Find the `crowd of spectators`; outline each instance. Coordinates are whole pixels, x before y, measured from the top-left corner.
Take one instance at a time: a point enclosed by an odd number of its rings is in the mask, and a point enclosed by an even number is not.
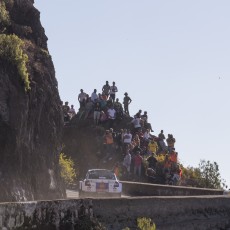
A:
[[[130,116],[129,109],[129,105],[132,101],[127,92],[124,93],[123,104],[119,102],[119,98],[116,98],[116,93],[119,91],[114,81],[110,87],[108,80],[103,86],[100,94],[95,88],[90,97],[82,88],[78,96],[79,108],[77,114],[72,104],[70,108],[67,101],[62,107],[63,109],[64,123],[67,124],[74,116],[79,120],[91,119],[94,125],[97,126],[106,124],[106,128],[102,138],[100,160],[105,166],[110,162],[114,162],[114,165],[113,169],[118,178],[128,180],[136,180],[141,181],[144,179],[150,182],[155,183],[171,184],[176,185],[179,183],[181,176],[181,170],[178,161],[178,154],[175,149],[175,144],[176,140],[172,134],[168,134],[167,140],[162,129],[157,136],[150,133],[154,132],[151,125],[148,120],[148,115],[146,110],[142,115],[142,110],[140,110],[132,117]],[[116,131],[114,123],[120,121],[125,117],[131,118],[126,127]]]

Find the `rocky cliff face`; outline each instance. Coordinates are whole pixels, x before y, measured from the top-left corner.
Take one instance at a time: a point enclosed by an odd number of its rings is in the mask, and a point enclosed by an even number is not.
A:
[[[0,201],[15,201],[62,198],[65,194],[60,180],[58,164],[58,156],[60,151],[61,135],[63,126],[60,100],[55,76],[55,72],[51,57],[47,49],[47,38],[41,25],[40,20],[40,14],[38,10],[34,8],[32,0],[2,0],[0,5],[1,9],[0,26],[0,37],[4,34],[8,36],[15,34],[24,44],[22,48],[24,54],[28,55],[28,62],[26,65],[29,76],[29,85],[30,89],[25,89],[25,80],[23,81],[18,68],[12,60],[9,60],[0,54],[0,192]],[[3,15],[8,16],[4,18]]]

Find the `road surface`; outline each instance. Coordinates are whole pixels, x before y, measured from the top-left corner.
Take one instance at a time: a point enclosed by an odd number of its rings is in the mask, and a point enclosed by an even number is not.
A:
[[[76,190],[72,190],[68,189],[66,190],[67,198],[70,199],[75,199],[79,198],[79,192]],[[123,195],[120,197],[128,197],[130,196]]]

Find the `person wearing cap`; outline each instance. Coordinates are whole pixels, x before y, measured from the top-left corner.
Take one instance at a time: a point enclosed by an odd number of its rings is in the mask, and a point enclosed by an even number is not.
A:
[[[106,83],[102,88],[102,96],[103,94],[107,96],[107,98],[108,98],[110,90],[110,86],[108,81],[106,81]]]
[[[118,92],[117,85],[116,87],[115,82],[113,82],[111,87],[110,88],[110,93],[109,91],[110,95],[110,99],[111,97],[113,104],[115,100],[116,91],[117,92]]]
[[[124,113],[128,115],[129,117],[129,105],[132,101],[130,97],[129,97],[127,92],[125,92],[124,96],[125,94],[125,96],[123,100],[124,108]]]

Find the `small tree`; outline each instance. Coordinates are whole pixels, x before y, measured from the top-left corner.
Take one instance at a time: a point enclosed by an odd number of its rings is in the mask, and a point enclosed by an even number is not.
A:
[[[208,188],[214,188],[218,189],[222,187],[223,186],[222,181],[219,170],[219,167],[217,163],[215,162],[211,163],[210,161],[201,160],[199,164],[199,168],[201,173],[201,180],[203,187]]]
[[[74,168],[74,164],[73,160],[69,157],[68,157],[63,153],[61,153],[59,159],[59,163],[61,170],[61,176],[66,184],[67,185],[71,185],[76,179],[76,172]]]
[[[216,161],[212,163],[209,161],[201,160],[198,167],[188,167],[186,168],[182,166],[182,172],[184,183],[184,185],[196,187],[219,189],[226,187],[227,188],[225,181],[221,178],[218,165]]]

